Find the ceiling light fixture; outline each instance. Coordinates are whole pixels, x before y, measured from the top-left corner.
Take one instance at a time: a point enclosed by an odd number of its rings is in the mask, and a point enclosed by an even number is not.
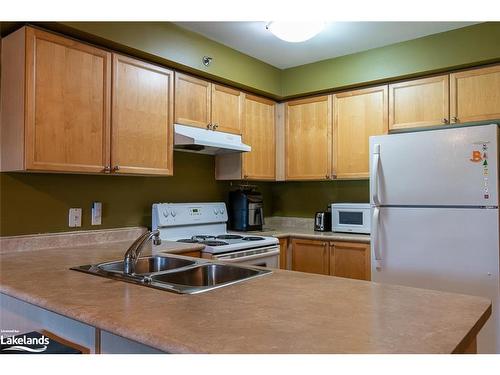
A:
[[[272,21],[266,25],[266,29],[267,29],[277,37],[285,41],[290,42],[302,42],[312,38],[322,31],[325,25],[325,22],[290,22]]]

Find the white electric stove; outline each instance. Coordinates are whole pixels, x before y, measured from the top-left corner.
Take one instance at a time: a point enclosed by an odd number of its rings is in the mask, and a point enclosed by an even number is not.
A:
[[[214,203],[157,203],[152,206],[152,230],[158,229],[162,240],[201,244],[205,246],[203,251],[205,257],[228,262],[277,268],[279,267],[279,240],[273,237],[260,236],[244,233],[227,233],[227,226],[228,217],[225,203],[221,202]]]

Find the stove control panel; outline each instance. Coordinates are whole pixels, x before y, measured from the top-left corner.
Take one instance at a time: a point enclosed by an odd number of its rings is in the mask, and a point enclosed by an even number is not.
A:
[[[219,202],[215,203],[154,203],[152,209],[153,229],[157,229],[163,227],[167,227],[183,225],[205,224],[218,223],[225,223],[228,219],[225,203],[223,202]]]

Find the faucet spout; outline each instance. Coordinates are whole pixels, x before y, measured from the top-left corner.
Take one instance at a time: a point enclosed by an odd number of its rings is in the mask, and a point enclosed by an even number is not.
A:
[[[135,240],[131,246],[127,250],[124,257],[124,273],[129,275],[135,273],[137,261],[145,246],[149,241],[153,240],[153,245],[157,245],[161,244],[160,233],[158,229],[153,231],[148,231]]]

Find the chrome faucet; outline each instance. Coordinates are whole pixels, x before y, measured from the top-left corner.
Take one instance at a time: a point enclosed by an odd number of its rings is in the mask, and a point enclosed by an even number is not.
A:
[[[153,241],[153,245],[161,245],[160,233],[158,229],[153,231],[147,231],[134,241],[132,245],[128,249],[125,254],[124,261],[124,273],[129,275],[134,273],[138,259],[144,248],[147,243],[151,240]]]

